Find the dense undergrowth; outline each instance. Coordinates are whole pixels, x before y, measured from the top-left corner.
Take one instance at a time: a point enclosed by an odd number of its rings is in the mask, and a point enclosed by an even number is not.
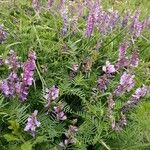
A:
[[[110,9],[112,4],[105,2],[99,3],[99,1],[77,1],[73,2],[53,1],[46,2],[46,0],[39,3],[35,0],[32,3],[19,0],[10,2],[2,1],[0,7],[0,93],[0,150],[60,150],[58,149],[90,150],[116,149],[123,150],[146,150],[150,149],[150,111],[149,94],[150,72],[150,40],[149,38],[150,20],[148,16],[148,0],[138,6],[134,5],[128,10],[126,4],[123,9],[120,1],[120,7],[116,7],[116,1],[113,7],[117,10]]]

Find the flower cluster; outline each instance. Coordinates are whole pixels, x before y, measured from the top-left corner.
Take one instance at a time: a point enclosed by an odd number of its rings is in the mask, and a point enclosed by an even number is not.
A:
[[[67,117],[63,111],[62,112],[63,106],[62,104],[59,105],[54,107],[54,112],[58,121],[59,119],[61,121],[62,119],[62,121],[67,119]]]
[[[4,60],[6,61],[4,63],[10,67],[8,68],[12,70],[15,71],[22,66],[21,65],[21,64],[18,60],[18,58],[15,52],[13,51],[15,50],[10,50],[8,56],[8,58]]]
[[[36,64],[35,66],[36,55],[34,51],[30,51],[28,55],[28,59],[24,64],[20,64],[22,63],[18,61],[18,58],[16,54],[12,49],[9,53],[8,57],[5,61],[4,59],[4,64],[8,65],[11,70],[9,77],[1,81],[0,85],[0,89],[5,96],[10,97],[14,96],[18,96],[21,101],[25,101],[27,97],[29,88],[32,85],[34,72],[35,68]],[[21,76],[21,78],[19,78],[17,74],[17,70],[18,68],[22,68],[23,72]]]
[[[44,95],[44,97],[47,101],[46,107],[50,107],[51,102],[57,99],[59,95],[59,89],[56,85],[50,88],[46,88]]]
[[[35,137],[36,129],[38,126],[39,128],[41,123],[37,120],[37,115],[38,111],[36,109],[33,114],[32,112],[32,115],[29,116],[27,120],[27,123],[24,129],[24,131],[28,131],[31,132],[32,136]]]
[[[1,80],[0,86],[0,89],[2,92],[6,97],[10,97],[15,96],[17,88],[17,84],[18,86],[19,79],[16,73],[14,72],[10,73],[10,74],[6,80],[5,78],[2,82]]]
[[[35,62],[36,58],[36,55],[34,51],[30,51],[28,55],[28,60],[24,63],[22,68],[23,68],[22,78],[20,84],[20,88],[18,92],[19,96],[19,98],[21,101],[25,101],[27,97],[29,88],[32,84],[33,80],[34,71],[36,66]]]

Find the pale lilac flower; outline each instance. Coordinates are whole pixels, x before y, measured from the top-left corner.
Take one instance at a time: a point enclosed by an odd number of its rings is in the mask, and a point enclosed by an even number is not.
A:
[[[6,40],[7,34],[4,30],[1,24],[0,26],[0,44],[1,44]]]
[[[120,82],[120,83],[114,92],[115,95],[118,96],[122,94],[126,91],[130,92],[129,91],[134,87],[134,82],[133,78],[134,80],[134,75],[127,74],[125,71],[121,77]]]
[[[128,65],[128,59],[126,57],[126,52],[128,47],[128,43],[124,42],[126,43],[121,44],[119,48],[119,52],[118,61],[116,65],[116,68],[119,69],[123,67],[129,66]]]
[[[133,20],[130,28],[131,32],[132,33],[134,38],[136,38],[140,36],[143,28],[143,23],[139,21],[140,13],[139,11],[136,11],[134,17],[133,15]]]
[[[139,52],[138,54],[137,50],[133,50],[132,55],[130,59],[129,65],[135,67],[137,67],[139,62]]]
[[[37,119],[37,115],[38,111],[36,109],[33,114],[32,112],[32,115],[29,116],[27,120],[27,123],[24,129],[24,131],[28,131],[31,132],[33,137],[35,137],[36,128],[41,126],[39,125],[41,124]]]
[[[133,96],[134,98],[139,99],[142,97],[143,97],[150,91],[148,89],[144,84],[143,87],[139,88],[136,90],[134,95]]]
[[[116,70],[114,66],[115,65],[110,64],[110,62],[108,61],[106,61],[106,65],[102,67],[102,70],[107,74],[111,74],[116,72]]]
[[[109,80],[106,74],[105,74],[98,79],[97,87],[100,91],[104,92],[107,88],[107,86],[109,82]]]
[[[57,120],[62,120],[62,121],[67,119],[67,117],[63,111],[62,112],[63,106],[59,105],[61,106],[55,106],[54,108],[54,112],[56,115]]]
[[[59,88],[56,86],[52,86],[54,87],[49,88],[48,87],[45,91],[44,97],[47,101],[48,102],[46,106],[44,107],[49,107],[51,103],[51,101],[52,101],[58,98],[59,94]]]
[[[85,32],[86,37],[91,37],[94,27],[95,19],[93,11],[93,9],[89,14],[87,21],[86,30],[86,34]]]

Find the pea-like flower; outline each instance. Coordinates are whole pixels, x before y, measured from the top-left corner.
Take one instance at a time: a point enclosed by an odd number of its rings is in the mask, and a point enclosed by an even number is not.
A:
[[[44,97],[47,101],[48,102],[46,106],[44,107],[49,107],[51,103],[51,101],[52,101],[58,98],[59,94],[59,89],[55,84],[54,86],[50,88],[46,88],[44,95]]]
[[[54,113],[56,114],[56,118],[59,120],[63,120],[62,121],[67,119],[67,117],[63,111],[62,112],[63,106],[61,105],[59,106],[55,106],[54,109]]]
[[[110,62],[108,61],[106,61],[106,65],[102,67],[102,70],[107,74],[111,74],[116,72],[116,70],[114,66],[115,65],[110,64]]]
[[[38,111],[36,109],[33,114],[32,112],[32,115],[29,116],[27,120],[27,123],[24,129],[24,131],[28,131],[31,132],[32,136],[35,137],[36,129],[38,126],[39,128],[41,123],[37,120],[37,115]]]
[[[120,83],[116,89],[114,93],[117,97],[118,96],[122,94],[126,91],[130,92],[129,91],[134,87],[134,75],[131,75],[125,72],[124,72],[122,76],[121,75]]]

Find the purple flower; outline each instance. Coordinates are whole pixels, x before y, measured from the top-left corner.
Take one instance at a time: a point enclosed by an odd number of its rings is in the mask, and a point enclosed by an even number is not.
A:
[[[28,131],[31,132],[33,137],[35,137],[36,128],[40,126],[41,123],[37,120],[37,115],[38,111],[36,109],[33,114],[32,112],[32,115],[29,116],[27,120],[27,123],[24,129],[24,131]]]
[[[6,40],[7,34],[4,30],[1,24],[0,26],[0,44],[1,44]]]
[[[12,71],[16,71],[19,67],[20,69],[21,65],[19,61],[18,62],[18,58],[16,54],[13,50],[10,50],[9,53],[8,57],[5,61],[5,64],[9,66],[9,69],[14,70]]]
[[[149,90],[148,89],[144,84],[142,88],[138,88],[135,92],[135,94],[133,96],[134,98],[139,99],[143,97],[148,93],[149,93]]]
[[[130,59],[130,63],[129,61],[130,66],[137,67],[139,62],[139,52],[138,54],[137,50],[133,50],[132,55]]]
[[[101,91],[104,92],[107,88],[107,86],[109,82],[109,80],[106,74],[104,74],[104,75],[100,77],[97,84],[97,88]]]
[[[115,73],[116,71],[115,67],[113,67],[115,66],[109,63],[111,62],[107,61],[106,60],[106,65],[102,67],[102,70],[107,74]]]
[[[14,72],[12,72],[8,77],[8,78],[2,81],[1,81],[0,85],[0,89],[5,96],[7,97],[11,96],[15,96],[16,92],[16,87],[15,87],[18,82],[19,79],[18,78],[17,74]]]
[[[48,101],[48,105],[47,103],[46,107],[49,107],[51,103],[51,101],[52,101],[58,98],[59,94],[59,88],[56,86],[54,86],[50,88],[48,90],[48,87],[45,91],[44,98]]]
[[[85,32],[86,37],[91,37],[91,35],[93,31],[95,19],[93,11],[93,9],[89,14],[86,27],[86,34]]]
[[[30,51],[28,55],[28,59],[23,65],[22,81],[20,83],[20,90],[18,90],[19,97],[21,101],[25,101],[28,94],[29,85],[30,86],[32,85],[34,72],[36,65],[35,61],[36,59],[36,55],[34,51]]]
[[[141,34],[143,27],[143,23],[139,21],[140,12],[138,11],[136,11],[134,17],[133,15],[133,20],[130,28],[131,32],[132,33],[134,38],[139,37]]]
[[[116,89],[114,93],[117,97],[118,96],[122,94],[126,91],[130,92],[129,91],[134,87],[134,79],[133,81],[134,75],[127,74],[125,71],[121,77],[120,82],[120,83]]]
[[[58,106],[54,107],[54,113],[56,114],[56,118],[59,120],[63,120],[62,121],[67,119],[67,117],[63,111],[62,112],[63,106],[59,105],[61,106]]]

